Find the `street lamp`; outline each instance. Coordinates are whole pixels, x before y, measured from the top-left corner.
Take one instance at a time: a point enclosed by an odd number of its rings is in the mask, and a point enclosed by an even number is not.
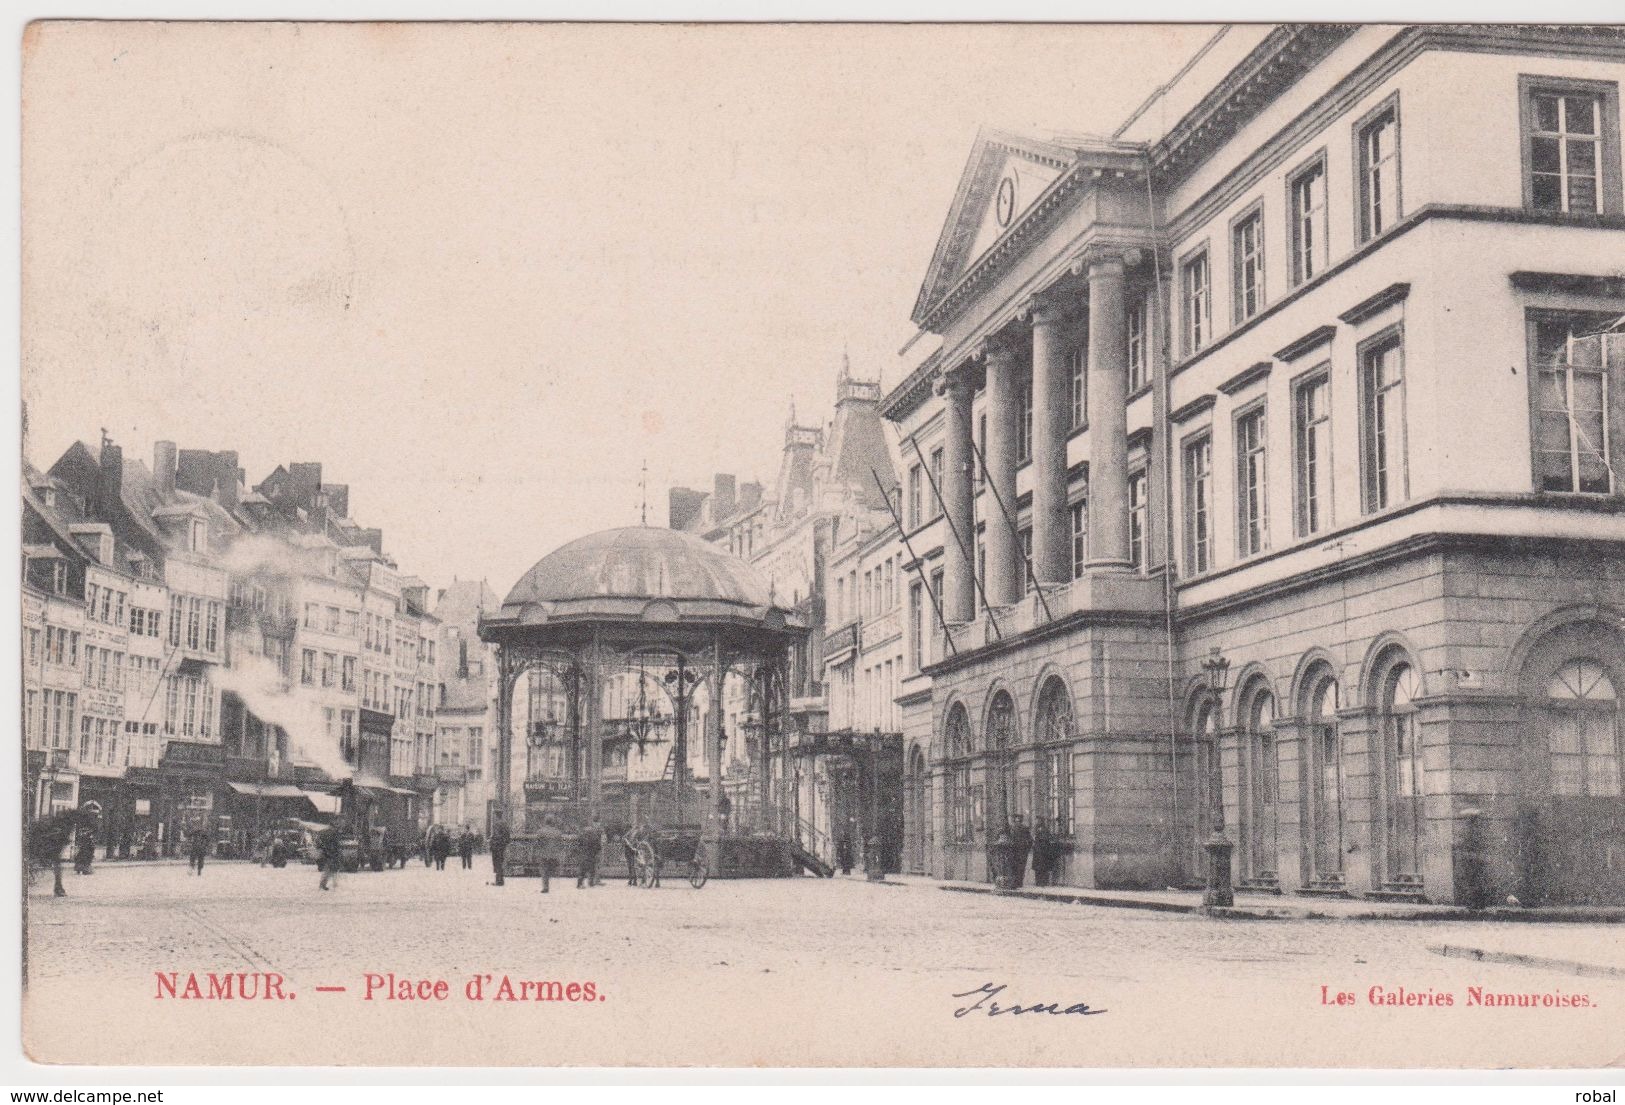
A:
[[[1216,739],[1209,785],[1212,791],[1213,831],[1203,845],[1207,860],[1203,908],[1228,907],[1234,904],[1231,864],[1233,845],[1224,832],[1223,796],[1218,763],[1218,749]],[[1220,710],[1230,664],[1215,645],[1201,665],[1212,702],[1211,709]]]

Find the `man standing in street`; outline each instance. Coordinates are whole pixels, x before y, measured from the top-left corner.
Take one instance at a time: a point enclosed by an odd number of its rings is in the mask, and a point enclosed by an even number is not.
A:
[[[318,865],[321,875],[319,889],[325,891],[336,887],[338,876],[342,862],[342,856],[339,831],[336,826],[329,825],[317,835]]]
[[[1053,849],[1053,838],[1046,818],[1038,818],[1036,823],[1033,839],[1032,867],[1035,886],[1041,887],[1050,885],[1052,881],[1051,868]]]
[[[465,824],[459,837],[458,848],[462,869],[467,870],[472,869],[475,843],[475,835],[471,826]]]
[[[577,889],[586,888],[596,877],[597,852],[600,844],[599,827],[595,820],[583,827],[576,836],[575,859],[577,874]]]
[[[1017,814],[1011,832],[1011,841],[1010,874],[1013,888],[1021,888],[1024,883],[1028,861],[1033,848],[1033,836],[1022,815]]]
[[[540,857],[542,884],[542,893],[549,893],[551,877],[557,873],[559,860],[569,842],[567,836],[557,827],[552,813],[544,816],[543,823],[538,835],[538,849]]]
[[[496,887],[504,886],[505,855],[511,836],[505,819],[502,815],[498,815],[492,828],[490,839],[490,852]]]
[[[208,851],[209,841],[208,833],[205,827],[200,826],[192,831],[189,843],[189,864],[191,872],[201,876]]]

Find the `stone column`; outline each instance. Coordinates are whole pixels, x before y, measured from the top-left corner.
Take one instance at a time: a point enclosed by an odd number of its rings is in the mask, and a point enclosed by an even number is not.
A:
[[[1088,339],[1088,412],[1090,447],[1089,495],[1088,502],[1089,568],[1124,569],[1130,565],[1126,419],[1127,359],[1125,325],[1124,262],[1119,254],[1107,253],[1089,257],[1087,269],[1089,314]]]
[[[974,533],[973,502],[971,490],[974,459],[972,448],[971,389],[961,374],[955,373],[946,377],[941,389],[945,402],[945,439],[941,494],[948,528],[942,535],[944,545],[943,616],[950,624],[974,621],[976,611],[975,588],[973,579]]]
[[[989,605],[1004,606],[1015,603],[1021,597],[1024,571],[1019,540],[1004,512],[1015,512],[1018,420],[1021,416],[1018,383],[1019,363],[1016,350],[1005,344],[990,345],[986,354],[986,397],[987,439],[983,445],[988,487],[983,508],[986,578],[983,585]]]
[[[1063,315],[1058,304],[1042,300],[1032,308],[1034,427],[1033,458],[1034,481],[1032,519],[1034,572],[1040,584],[1063,583],[1071,580],[1070,520],[1067,501],[1067,442],[1071,427],[1070,370]]]

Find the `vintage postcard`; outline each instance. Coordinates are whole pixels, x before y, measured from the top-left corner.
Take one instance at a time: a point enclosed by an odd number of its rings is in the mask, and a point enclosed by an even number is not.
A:
[[[21,785],[25,825],[23,1049],[42,1065],[1604,1068],[1625,1062],[1625,219],[1620,131],[1625,29],[1483,25],[721,25],[37,21],[22,37]]]

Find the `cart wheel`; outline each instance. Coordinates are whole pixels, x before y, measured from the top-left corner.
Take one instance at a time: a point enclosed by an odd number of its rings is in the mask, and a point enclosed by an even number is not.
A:
[[[689,881],[692,887],[697,890],[703,888],[708,879],[709,873],[708,866],[702,862],[697,862],[691,866]]]

